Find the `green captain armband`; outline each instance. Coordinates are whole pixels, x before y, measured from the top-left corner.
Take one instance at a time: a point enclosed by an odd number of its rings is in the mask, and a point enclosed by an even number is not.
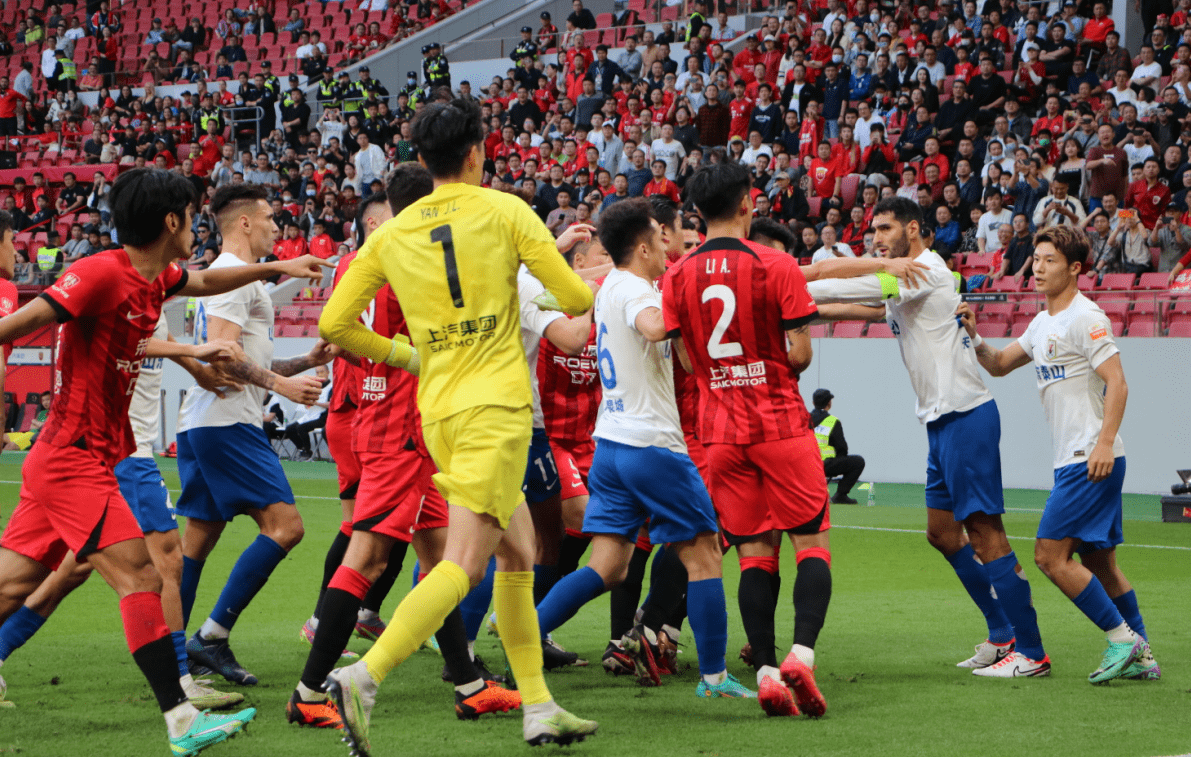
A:
[[[555,311],[562,312],[563,309],[556,296],[551,292],[547,290],[533,299],[532,302],[538,306],[541,310],[548,311]]]
[[[883,271],[875,272],[875,275],[879,281],[881,286],[881,300],[893,298],[899,296],[900,292],[900,286],[897,277]]]
[[[401,368],[416,376],[420,373],[420,358],[418,353],[409,342],[393,338],[390,353],[384,362],[391,367]]]

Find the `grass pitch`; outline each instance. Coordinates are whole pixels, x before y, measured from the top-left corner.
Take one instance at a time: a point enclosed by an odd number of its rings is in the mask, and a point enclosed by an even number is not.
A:
[[[1135,586],[1163,677],[1160,682],[1118,682],[1095,688],[1085,681],[1105,645],[1102,636],[1032,565],[1032,538],[1046,493],[1007,490],[1007,530],[1032,582],[1043,638],[1055,669],[1050,679],[984,680],[954,666],[984,637],[984,622],[944,560],[925,542],[922,486],[877,484],[875,507],[834,507],[832,537],[834,596],[817,649],[818,680],[830,707],[825,719],[766,719],[755,701],[696,700],[697,666],[689,627],[683,630],[682,674],[654,690],[608,676],[597,665],[608,636],[608,599],[598,598],[555,634],[560,643],[592,661],[592,667],[550,673],[547,681],[560,704],[601,724],[596,738],[560,751],[577,755],[915,755],[1167,755],[1191,752],[1191,527],[1158,522],[1158,497],[1126,496],[1127,543],[1119,551],[1120,563]],[[114,594],[96,577],[67,600],[36,637],[2,667],[14,709],[0,709],[0,753],[58,757],[167,755],[164,728],[151,694],[127,651]],[[237,656],[262,682],[241,690],[260,713],[245,734],[208,752],[218,757],[348,755],[336,732],[301,729],[284,722],[284,705],[302,669],[308,648],[298,630],[314,604],[325,552],[340,519],[333,466],[325,463],[286,463],[308,533],[247,610],[231,636]],[[519,714],[489,715],[474,723],[455,720],[451,687],[439,680],[441,657],[421,650],[385,682],[371,725],[375,755],[524,755]],[[229,526],[203,574],[191,631],[208,613],[235,559],[257,532],[246,517]],[[724,563],[730,625],[729,670],[752,688],[755,674],[734,657],[745,640],[735,601],[738,567],[732,554]],[[783,561],[783,596],[777,619],[779,648],[792,639],[794,561],[786,548]],[[6,518],[16,504],[22,454],[0,458],[0,508]],[[409,588],[413,552],[382,613],[386,617]],[[476,649],[494,665],[502,658],[496,641],[482,634]],[[159,460],[170,489],[179,483],[171,460]],[[353,639],[351,649],[363,653],[368,643]]]

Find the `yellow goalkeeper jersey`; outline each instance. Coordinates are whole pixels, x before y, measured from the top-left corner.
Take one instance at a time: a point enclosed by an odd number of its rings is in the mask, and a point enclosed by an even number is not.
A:
[[[324,338],[380,363],[389,358],[393,343],[369,330],[356,319],[385,283],[390,284],[400,304],[421,363],[417,403],[426,424],[482,404],[520,408],[532,404],[529,370],[520,336],[517,272],[523,262],[570,315],[582,314],[592,306],[593,292],[567,265],[547,227],[524,201],[513,195],[466,184],[443,184],[373,232],[338,284],[319,321]]]

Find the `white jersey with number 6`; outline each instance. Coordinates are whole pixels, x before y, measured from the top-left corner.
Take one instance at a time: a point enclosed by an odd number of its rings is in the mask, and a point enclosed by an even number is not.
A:
[[[683,454],[687,453],[674,392],[670,341],[651,342],[638,332],[635,325],[636,317],[647,308],[662,308],[661,294],[653,284],[630,272],[617,269],[610,272],[595,299],[595,321],[597,337],[597,361],[603,392],[593,437],[637,447],[657,446]]]

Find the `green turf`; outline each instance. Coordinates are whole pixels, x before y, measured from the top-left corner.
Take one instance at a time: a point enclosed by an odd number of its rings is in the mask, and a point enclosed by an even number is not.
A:
[[[1120,682],[1097,688],[1085,682],[1105,643],[1095,628],[1029,563],[1030,541],[1045,493],[1009,490],[1007,529],[1025,560],[1054,673],[1051,679],[1013,681],[983,680],[953,666],[983,637],[984,623],[946,564],[923,538],[922,486],[879,484],[874,507],[835,507],[833,544],[834,596],[818,649],[818,680],[830,706],[825,719],[767,720],[753,701],[695,700],[696,671],[691,668],[659,689],[639,689],[631,680],[609,678],[597,667],[550,673],[547,680],[561,705],[601,723],[599,736],[564,753],[580,755],[1007,755],[1165,755],[1190,752],[1191,624],[1188,608],[1191,527],[1156,522],[1157,497],[1129,497],[1127,538],[1134,545],[1120,548],[1120,562],[1135,585],[1165,678],[1158,683]],[[127,652],[114,596],[95,579],[67,600],[38,636],[2,667],[16,709],[0,710],[0,754],[53,755],[167,755],[164,730],[150,692]],[[260,713],[248,733],[209,752],[227,757],[347,755],[336,733],[301,730],[284,722],[284,704],[303,666],[308,648],[297,631],[313,605],[326,548],[339,521],[333,466],[321,463],[286,464],[307,526],[307,538],[278,570],[233,631],[235,653],[263,682],[242,690]],[[455,720],[449,686],[439,681],[440,658],[423,650],[386,681],[374,716],[372,735],[375,755],[525,755],[517,714],[488,716],[472,724]],[[209,610],[234,559],[256,534],[245,518],[230,526],[205,571],[192,624],[196,626]],[[607,640],[607,599],[600,598],[554,635],[564,646],[596,661]],[[751,685],[755,676],[734,657],[745,640],[734,598],[739,574],[734,556],[725,561],[730,623],[729,670]],[[794,563],[788,551],[783,562],[785,600],[778,610],[779,640],[790,641]],[[0,480],[16,481],[21,455],[0,458]],[[16,505],[17,485],[0,483],[4,515]],[[383,611],[389,613],[410,585],[404,573]],[[482,635],[478,651],[492,661],[501,657],[493,640]],[[696,653],[687,630],[681,664],[694,666]],[[178,487],[172,462],[162,461],[169,487]]]

